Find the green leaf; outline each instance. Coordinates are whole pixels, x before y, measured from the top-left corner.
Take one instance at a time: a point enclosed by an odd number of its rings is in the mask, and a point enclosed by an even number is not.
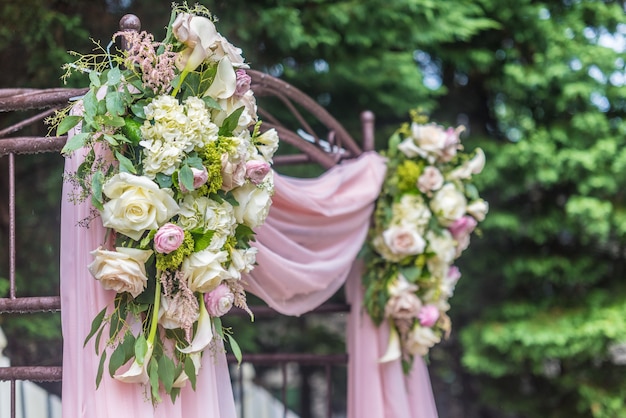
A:
[[[103,210],[103,202],[102,191],[104,179],[104,173],[101,171],[96,171],[92,177],[92,192],[91,201],[93,206],[99,210]]]
[[[180,168],[179,173],[179,178],[183,186],[189,191],[194,190],[193,184],[194,178],[193,173],[188,165],[185,164]]]
[[[91,71],[90,73],[89,71],[89,76],[90,82],[93,87],[97,88],[101,87],[101,83],[100,78],[97,72],[95,71]]]
[[[158,365],[158,374],[159,378],[163,385],[167,393],[170,393],[175,379],[176,367],[173,361],[167,356],[163,355],[159,360]]]
[[[213,317],[213,322],[216,334],[221,338],[223,339],[224,338],[224,334],[223,329],[221,318],[217,317],[215,317],[214,319]]]
[[[56,136],[60,136],[66,133],[71,129],[77,125],[83,118],[80,116],[68,115],[61,121],[57,127]]]
[[[218,110],[222,110],[221,106],[220,106],[216,100],[209,96],[205,96],[207,97],[203,97],[202,99],[207,106],[207,107]]]
[[[88,115],[92,118],[97,114],[98,106],[98,100],[95,94],[94,89],[90,89],[83,97],[84,115]]]
[[[101,357],[98,368],[96,378],[96,388],[98,388],[100,383],[101,382],[103,373],[104,363],[106,359],[106,351],[104,351]]]
[[[82,133],[71,136],[68,140],[60,152],[65,155],[70,155],[74,151],[84,146],[90,137],[91,133]]]
[[[196,388],[196,371],[195,366],[192,360],[188,355],[186,358],[185,356],[184,366],[184,370],[189,379],[190,382],[193,390],[197,389]]]
[[[122,127],[125,125],[125,119],[120,116],[114,115],[107,115],[103,117],[102,118],[102,123],[108,126],[117,128]]]
[[[101,337],[105,328],[106,327],[101,327],[98,332],[96,336],[95,342],[94,347],[95,345],[95,351],[96,355],[98,355],[100,351],[100,349],[99,351]]]
[[[115,90],[116,91],[110,91],[106,94],[105,98],[106,108],[109,113],[114,116],[118,117],[126,113],[126,111],[122,96],[122,93]]]
[[[147,104],[146,101],[139,101],[137,102],[132,104],[130,107],[131,112],[137,117],[141,119],[146,119],[144,108]]]
[[[111,355],[108,367],[110,376],[113,377],[118,368],[122,366],[126,362],[125,357],[125,348],[123,344],[119,344],[115,349]]]
[[[114,86],[118,84],[121,80],[121,72],[119,68],[120,67],[115,67],[108,70],[107,77],[107,84],[110,86]]]
[[[86,338],[84,342],[83,347],[85,347],[87,343],[100,327],[102,324],[102,322],[107,310],[106,306],[105,308],[100,311],[93,320],[92,322],[90,331]]]
[[[242,353],[240,348],[238,344],[234,338],[230,334],[226,334],[228,338],[228,341],[231,347],[233,353],[236,359],[237,359],[238,365],[240,365],[242,361]]]
[[[156,180],[160,187],[163,188],[171,188],[173,184],[172,177],[164,174],[162,173],[157,173],[156,176]]]
[[[158,364],[155,359],[151,359],[148,370],[152,396],[154,401],[160,402],[159,387],[159,381]]]
[[[122,132],[134,145],[138,145],[142,138],[141,129],[142,123],[132,118],[128,117],[124,119],[125,124],[122,127]]]
[[[205,233],[197,234],[193,233],[194,243],[194,251],[196,252],[201,251],[207,248],[210,244],[215,231],[210,230]]]
[[[418,280],[421,275],[422,271],[422,269],[418,267],[414,266],[411,266],[407,267],[402,267],[399,269],[402,274],[409,282],[414,283]]]
[[[136,169],[131,160],[126,157],[116,150],[115,153],[116,158],[119,162],[120,173],[121,172],[125,172],[134,174],[138,174],[137,173]]]
[[[218,133],[219,136],[227,136],[225,137],[232,136],[233,130],[237,127],[239,118],[243,111],[245,107],[240,107],[232,112],[224,121],[221,126]]]
[[[148,349],[148,344],[146,340],[145,336],[142,332],[137,338],[135,342],[134,349],[135,357],[139,364],[143,364],[144,359]]]

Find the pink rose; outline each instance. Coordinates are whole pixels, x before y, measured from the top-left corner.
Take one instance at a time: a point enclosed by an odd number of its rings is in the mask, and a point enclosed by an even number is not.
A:
[[[423,306],[420,310],[418,317],[421,326],[428,327],[432,327],[437,321],[439,317],[439,311],[437,307],[433,305],[429,304],[430,305]]]
[[[250,89],[251,81],[251,77],[247,74],[245,70],[241,69],[236,71],[236,86],[235,95],[240,97],[244,95]]]
[[[210,292],[205,294],[204,297],[205,304],[208,312],[212,317],[220,317],[227,313],[232,307],[234,300],[234,296],[233,294],[227,285],[222,283],[216,288]]]
[[[192,167],[191,170],[193,174],[193,184],[194,190],[197,189],[206,183],[208,179],[208,172],[204,166],[202,170]],[[179,184],[180,190],[184,193],[189,192],[179,179]]]
[[[419,190],[423,193],[428,193],[428,192],[440,189],[443,185],[444,181],[444,178],[440,171],[434,166],[427,166],[424,170],[422,174],[419,178],[417,182],[417,186]]]
[[[454,238],[458,240],[458,239],[469,235],[474,230],[477,225],[477,221],[473,217],[465,215],[451,223],[448,228]]]
[[[264,179],[270,170],[270,166],[267,162],[263,161],[255,160],[251,160],[246,163],[246,175],[249,180],[256,185],[260,184]]]
[[[243,185],[245,181],[246,169],[245,164],[241,163],[234,163],[229,160],[229,153],[224,153],[221,157],[221,162],[222,168],[221,172],[222,176],[222,190],[227,192],[235,188]]]
[[[450,127],[445,131],[446,137],[440,160],[444,162],[448,162],[452,160],[457,153],[457,151],[460,147],[460,139],[459,137],[460,133],[464,131],[465,127],[459,127],[456,129]]]
[[[154,238],[155,251],[159,253],[167,254],[179,248],[184,239],[184,232],[182,228],[169,222],[158,229]]]

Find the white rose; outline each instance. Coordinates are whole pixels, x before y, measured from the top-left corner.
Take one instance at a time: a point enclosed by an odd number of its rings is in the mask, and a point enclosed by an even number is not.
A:
[[[254,268],[254,264],[256,260],[256,253],[258,252],[258,248],[253,247],[246,249],[238,249],[232,248],[230,251],[230,257],[231,263],[229,268],[229,272],[230,276],[234,279],[241,279],[241,273],[249,273]]]
[[[426,237],[428,242],[428,247],[435,255],[446,263],[450,264],[455,259],[456,251],[456,242],[448,230],[442,230],[439,234],[432,231],[428,232]]]
[[[215,57],[227,56],[232,63],[233,66],[239,68],[250,68],[246,63],[245,65],[242,55],[242,49],[234,46],[224,37],[218,33],[218,38],[215,47]]]
[[[417,146],[431,155],[440,156],[446,146],[448,136],[443,128],[435,124],[421,125],[414,123],[411,126],[412,137]]]
[[[395,227],[391,227],[383,232],[383,240],[392,253],[402,256],[421,254],[425,250],[426,243],[424,239],[415,229],[399,226]]]
[[[422,196],[410,194],[404,194],[399,202],[393,204],[392,210],[393,216],[391,223],[393,225],[413,226],[420,232],[422,232],[428,224],[432,216],[432,215]]]
[[[272,162],[272,158],[274,154],[277,150],[279,145],[279,138],[276,130],[272,128],[254,139],[257,149],[267,162]]]
[[[440,337],[436,335],[432,328],[428,327],[423,327],[419,325],[415,325],[408,336],[405,345],[408,352],[413,355],[422,356],[426,355],[431,347],[440,342]]]
[[[441,173],[436,167],[432,166],[427,166],[421,175],[418,179],[417,184],[418,189],[423,193],[426,193],[440,189],[443,185],[444,181],[443,175]]]
[[[467,202],[465,196],[451,183],[446,183],[440,190],[436,192],[430,203],[430,206],[433,212],[443,226],[449,226],[451,223],[460,218],[466,213]]]
[[[472,174],[479,174],[483,169],[486,161],[484,152],[480,148],[476,148],[476,153],[474,157],[455,169],[447,176],[449,180],[466,179],[471,178]]]
[[[480,199],[470,203],[467,207],[467,213],[474,217],[478,221],[483,221],[485,218],[489,208],[487,202],[482,199]]]
[[[269,212],[271,204],[271,194],[266,184],[257,186],[252,183],[247,183],[242,186],[234,189],[231,192],[239,204],[233,208],[235,217],[238,223],[242,223],[252,228],[258,227],[263,224]],[[268,177],[272,176],[270,171]]]
[[[133,248],[118,247],[115,251],[102,250],[100,247],[90,253],[94,256],[94,261],[88,265],[88,269],[95,279],[99,281],[105,290],[113,290],[118,293],[127,292],[136,297],[143,292],[147,283],[145,264],[153,252],[150,250],[141,250]]]
[[[228,253],[224,251],[215,252],[207,250],[202,251],[193,253],[183,261],[181,269],[190,289],[194,292],[206,293],[216,288],[227,275],[227,273],[222,264],[227,261]]]
[[[144,231],[158,228],[167,222],[178,212],[179,208],[176,202],[172,197],[172,192],[168,189],[160,189],[158,185],[146,177],[133,175],[123,172],[114,176],[103,185],[103,192],[110,200],[105,204],[101,214],[104,226],[110,228],[135,240],[139,240]]]
[[[409,158],[414,158],[419,156],[426,158],[426,152],[418,147],[414,141],[412,137],[408,137],[401,142],[398,146],[398,149],[403,153]]]

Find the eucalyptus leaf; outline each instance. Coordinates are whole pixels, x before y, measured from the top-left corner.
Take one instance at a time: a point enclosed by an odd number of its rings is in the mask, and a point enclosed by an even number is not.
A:
[[[242,360],[242,353],[241,349],[235,339],[230,334],[226,334],[228,338],[228,341],[231,347],[233,354],[237,360],[239,366],[241,364]]]
[[[91,338],[98,330],[102,324],[103,319],[106,314],[107,309],[106,307],[100,311],[92,321],[91,328],[89,333],[87,336],[84,341],[83,347],[85,347],[87,343]]]
[[[115,349],[111,355],[108,366],[109,373],[112,378],[118,368],[122,366],[126,362],[125,355],[125,348],[123,344],[119,344]]]
[[[107,355],[107,351],[103,351],[99,364],[96,377],[96,388],[98,388],[101,381],[102,380],[104,365]]]
[[[137,338],[135,342],[134,349],[135,357],[139,364],[143,364],[146,354],[148,350],[148,344],[144,334],[140,334]]]
[[[151,359],[148,369],[149,378],[153,400],[158,403],[161,400],[159,392],[159,381],[158,364],[155,359]]]
[[[134,174],[138,174],[136,168],[130,159],[129,159],[123,155],[118,151],[116,151],[115,154],[116,158],[119,162],[120,173],[121,172],[125,172]]]
[[[158,374],[159,378],[165,389],[167,393],[171,392],[172,388],[175,378],[176,367],[173,361],[167,356],[163,354],[160,358],[158,362]]]
[[[179,177],[180,181],[185,188],[190,191],[194,189],[193,185],[194,181],[194,177],[190,167],[189,166],[185,164],[186,165],[182,165],[179,171]]]
[[[68,115],[61,121],[57,127],[56,134],[58,137],[66,133],[71,129],[75,127],[78,123],[82,121],[82,116]]]
[[[196,388],[196,371],[195,366],[192,359],[188,356],[186,356],[184,362],[184,369],[185,373],[188,377],[191,384],[193,390],[197,389]]]
[[[237,126],[238,126],[238,122],[241,115],[245,107],[240,107],[232,112],[224,121],[221,126],[219,130],[218,135],[227,137],[232,136],[232,133]]]
[[[65,155],[70,155],[74,151],[84,146],[90,137],[91,133],[79,133],[70,137],[60,152]]]

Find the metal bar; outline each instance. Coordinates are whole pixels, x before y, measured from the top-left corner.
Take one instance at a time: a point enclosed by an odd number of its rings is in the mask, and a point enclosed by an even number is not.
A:
[[[0,381],[9,381],[13,382],[17,380],[40,382],[62,381],[62,367],[58,366],[22,366],[20,367],[0,367]]]
[[[302,365],[347,364],[348,358],[348,354],[328,354],[324,355],[307,353],[258,353],[256,354],[243,354],[242,362],[254,364],[284,364],[292,362]],[[227,359],[229,363],[236,363],[238,362],[233,354],[227,354]]]
[[[58,89],[33,90],[9,96],[5,96],[0,89],[0,112],[4,112],[20,110],[55,107],[61,105],[67,104],[70,99],[76,98],[84,95],[88,90],[88,88],[73,89],[63,88],[56,88]]]
[[[9,156],[9,272],[10,290],[9,297],[13,299],[16,297],[15,278],[16,270],[15,227],[15,166],[14,155],[12,152]]]
[[[15,418],[16,416],[16,384],[15,380],[11,380],[10,384],[11,390],[10,388],[11,404],[11,409],[10,416],[11,418]]]
[[[67,140],[67,136],[62,136],[58,137],[13,137],[4,139],[0,139],[0,157],[11,153],[20,154],[29,154],[45,152],[55,152],[61,150]]]
[[[51,312],[60,311],[61,307],[60,296],[43,296],[41,297],[0,298],[0,313],[13,313],[36,312]]]
[[[0,131],[0,137],[3,137],[9,134],[17,131],[21,129],[26,126],[30,125],[35,122],[44,119],[52,114],[57,111],[57,107],[52,109],[48,110],[26,119],[20,122],[10,126]]]
[[[344,304],[323,304],[313,310],[306,313],[307,315],[316,314],[345,313],[350,312],[350,305]],[[281,314],[269,306],[249,306],[255,317],[273,317]],[[228,315],[239,316],[248,316],[248,313],[241,309],[235,308],[230,311]]]
[[[327,418],[332,418],[332,385],[331,366],[328,364],[326,364],[325,367],[326,384],[327,394]]]
[[[360,117],[361,119],[362,129],[363,151],[374,151],[375,147],[374,129],[375,117],[374,113],[370,111],[363,111]]]
[[[282,391],[281,395],[283,406],[283,418],[287,418],[287,414],[288,410],[286,394],[287,390],[287,380],[286,363],[282,363],[281,365],[282,381]]]

